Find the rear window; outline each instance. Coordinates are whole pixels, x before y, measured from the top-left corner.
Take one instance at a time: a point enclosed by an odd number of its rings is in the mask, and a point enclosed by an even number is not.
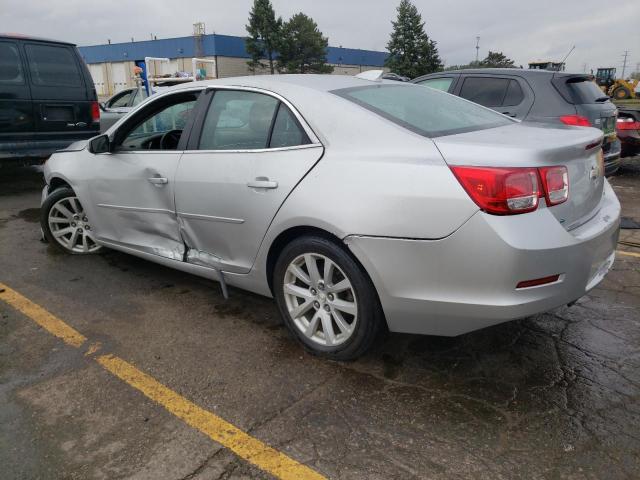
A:
[[[70,48],[62,46],[28,44],[26,49],[31,77],[34,84],[46,86],[58,86],[75,87],[83,85],[80,72],[75,56]]]
[[[410,85],[374,85],[368,86],[336,90],[332,92],[416,133],[429,137],[435,137],[496,127],[510,124],[515,122],[497,113],[454,96],[446,94],[434,89]]]
[[[463,85],[458,96],[487,107],[492,107],[501,106],[509,85],[509,79],[485,77],[467,77],[464,81]]]
[[[588,80],[584,80],[580,81],[568,81],[567,85],[575,104],[586,104],[597,103],[608,100],[608,96],[592,81]]]

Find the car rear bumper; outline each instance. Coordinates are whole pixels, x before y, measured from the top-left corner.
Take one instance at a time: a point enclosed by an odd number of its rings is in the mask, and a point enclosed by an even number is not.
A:
[[[611,187],[606,183],[599,212],[590,221],[568,233],[546,207],[525,215],[499,217],[478,212],[453,234],[441,240],[419,240],[356,236],[348,236],[344,241],[368,271],[377,289],[390,331],[453,336],[510,320],[526,317],[575,301],[600,282],[612,265],[618,237],[620,205]],[[542,278],[560,273],[560,278],[556,283],[521,289],[515,289],[520,281]]]

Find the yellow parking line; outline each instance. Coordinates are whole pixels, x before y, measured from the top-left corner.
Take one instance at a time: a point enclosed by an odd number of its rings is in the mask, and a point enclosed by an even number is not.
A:
[[[122,380],[140,391],[149,398],[158,403],[173,414],[208,436],[213,440],[235,452],[239,456],[279,478],[290,480],[324,479],[322,475],[299,463],[244,432],[213,413],[203,409],[155,380],[132,365],[121,359],[112,355],[102,355],[96,359],[103,367]]]
[[[77,348],[81,346],[87,339],[81,334],[61,320],[48,312],[38,305],[32,302],[17,292],[0,282],[0,299],[3,300],[14,308],[30,318],[42,327],[68,344]]]
[[[630,252],[617,250],[616,253],[619,254],[636,257],[640,258],[640,253]]]
[[[102,367],[132,387],[138,390],[192,427],[200,431],[216,442],[231,450],[237,455],[261,469],[283,480],[317,480],[326,479],[322,475],[253,437],[220,417],[202,408],[170,389],[124,360],[114,355],[100,355],[95,359]],[[78,348],[88,339],[61,320],[0,282],[0,299],[13,307],[71,346]],[[99,350],[100,343],[92,343],[85,354],[91,356]]]

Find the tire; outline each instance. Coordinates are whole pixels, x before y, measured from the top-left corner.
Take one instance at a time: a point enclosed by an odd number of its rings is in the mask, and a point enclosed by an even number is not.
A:
[[[622,86],[618,87],[616,87],[613,92],[613,98],[617,99],[618,100],[622,100],[631,98],[631,93],[626,87]]]
[[[293,336],[310,353],[330,359],[344,361],[352,360],[360,356],[370,348],[378,335],[384,322],[382,310],[374,286],[365,271],[343,247],[329,239],[317,236],[305,236],[294,240],[283,249],[275,265],[273,276],[274,295],[285,324]],[[308,266],[316,264],[317,274]]]
[[[45,200],[41,208],[40,221],[42,230],[47,241],[58,249],[66,253],[77,255],[97,253],[103,248],[94,241],[92,230],[81,204],[74,191],[67,187],[54,190]]]

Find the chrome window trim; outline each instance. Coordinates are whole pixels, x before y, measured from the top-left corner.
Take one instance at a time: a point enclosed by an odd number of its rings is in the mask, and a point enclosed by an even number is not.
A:
[[[258,149],[227,149],[205,150],[188,150],[180,151],[186,154],[213,154],[236,153],[260,153],[284,151],[305,149],[312,148],[318,148],[322,147],[322,144],[315,144],[308,144],[285,147],[264,148]]]

